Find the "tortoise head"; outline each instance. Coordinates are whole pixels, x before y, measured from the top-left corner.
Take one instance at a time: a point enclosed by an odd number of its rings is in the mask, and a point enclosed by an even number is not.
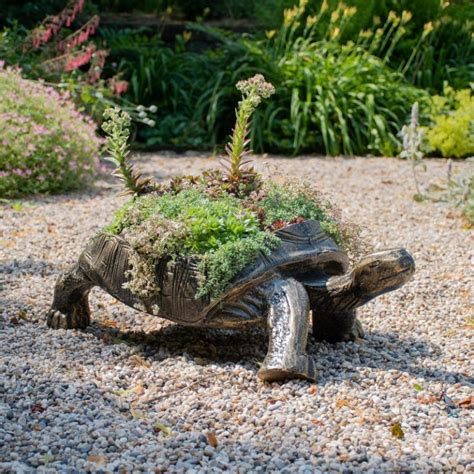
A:
[[[413,258],[408,251],[402,248],[388,250],[371,254],[360,260],[354,269],[354,281],[363,298],[367,301],[386,292],[399,288],[411,279],[415,270],[415,263]]]

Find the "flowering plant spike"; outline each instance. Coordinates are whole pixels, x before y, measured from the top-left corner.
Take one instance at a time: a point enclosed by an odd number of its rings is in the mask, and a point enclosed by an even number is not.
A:
[[[129,160],[129,147],[128,142],[130,133],[129,130],[131,123],[131,119],[128,113],[116,107],[106,109],[103,116],[104,120],[102,128],[106,135],[106,147],[109,154],[109,160],[113,162],[117,167],[113,174],[121,180],[124,184],[126,189],[122,194],[133,194],[138,195],[144,193],[152,178],[143,178],[140,172],[136,170]]]
[[[226,152],[228,156],[225,162],[226,168],[228,172],[228,177],[230,181],[238,181],[245,175],[254,174],[253,169],[243,167],[250,162],[243,159],[251,152],[247,149],[250,141],[248,137],[251,116],[262,100],[270,97],[275,91],[273,85],[267,82],[260,73],[247,80],[239,81],[236,85],[237,89],[241,92],[243,98],[239,101],[236,113],[236,122],[230,142],[226,147]]]

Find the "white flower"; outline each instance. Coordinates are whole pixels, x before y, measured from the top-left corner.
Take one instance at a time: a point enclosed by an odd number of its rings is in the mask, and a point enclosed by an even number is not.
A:
[[[136,108],[137,111],[139,112],[143,112],[145,111],[145,107],[142,105],[138,105]]]
[[[157,111],[157,106],[155,105],[153,105],[149,107],[149,111],[152,113],[156,113]]]

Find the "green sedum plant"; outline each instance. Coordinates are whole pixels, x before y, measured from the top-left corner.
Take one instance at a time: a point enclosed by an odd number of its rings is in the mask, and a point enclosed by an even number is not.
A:
[[[37,193],[57,193],[80,189],[92,180],[97,170],[101,141],[95,132],[95,124],[88,118],[80,114],[68,97],[38,81],[27,80],[22,78],[19,71],[7,68],[0,71],[0,197],[12,198]]]
[[[257,75],[236,85],[242,94],[236,112],[236,124],[228,148],[228,157],[223,171],[213,170],[205,172],[201,175],[176,178],[168,185],[153,184],[142,197],[136,193],[134,198],[118,210],[113,221],[104,230],[109,233],[123,236],[133,247],[130,276],[128,285],[136,294],[146,297],[158,291],[154,282],[154,270],[161,259],[179,260],[185,258],[195,262],[199,277],[198,296],[217,298],[224,293],[238,273],[262,255],[267,255],[280,244],[275,231],[288,225],[308,219],[317,219],[328,233],[339,243],[344,243],[348,234],[337,218],[330,204],[326,202],[316,193],[301,185],[279,184],[263,181],[255,170],[244,159],[248,152],[248,127],[252,114],[263,99],[268,98],[274,89],[261,75]],[[126,149],[125,134],[116,132],[109,135],[109,148],[122,152]],[[130,124],[118,113],[109,113],[107,130],[122,129]],[[136,177],[129,173],[130,180],[123,179],[128,189],[135,189]],[[122,167],[127,167],[127,156],[122,154],[119,161]]]

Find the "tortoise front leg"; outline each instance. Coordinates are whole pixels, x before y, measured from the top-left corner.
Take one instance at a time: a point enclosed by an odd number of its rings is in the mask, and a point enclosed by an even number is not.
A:
[[[261,368],[258,373],[258,378],[269,382],[282,379],[299,378],[314,380],[316,377],[316,373],[313,360],[306,352],[306,347],[309,328],[309,299],[306,291],[302,284],[292,278],[286,279],[276,279],[265,285],[264,288],[269,304],[268,320],[269,336],[269,346],[267,354]]]
[[[91,289],[95,285],[77,263],[71,270],[61,275],[58,279],[55,286],[53,304],[47,315],[47,324],[50,328],[59,329],[85,329],[90,323],[90,311],[88,301],[88,295]]]

